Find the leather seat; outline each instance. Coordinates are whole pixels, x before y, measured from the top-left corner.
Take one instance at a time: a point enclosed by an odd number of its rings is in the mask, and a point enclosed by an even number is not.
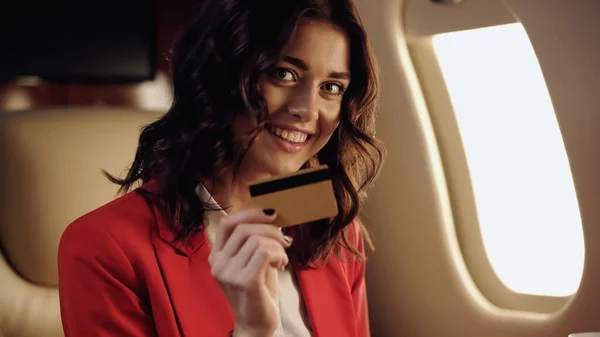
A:
[[[122,174],[133,159],[141,127],[159,117],[163,113],[123,108],[93,107],[65,107],[16,112],[0,112],[0,232],[0,243],[2,248],[0,257],[0,329],[5,337],[63,336],[60,318],[57,284],[58,280],[56,256],[59,239],[66,226],[78,217],[116,197],[118,186],[109,182],[101,173],[102,168],[115,175]]]

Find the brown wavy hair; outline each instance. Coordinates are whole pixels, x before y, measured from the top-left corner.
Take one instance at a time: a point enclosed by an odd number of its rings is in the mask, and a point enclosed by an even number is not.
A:
[[[185,240],[197,230],[203,230],[204,211],[210,209],[196,195],[196,185],[208,180],[214,181],[228,168],[238,169],[245,154],[255,138],[262,131],[268,113],[265,102],[259,93],[258,82],[260,75],[273,69],[281,58],[283,49],[292,37],[300,20],[310,18],[328,21],[345,31],[350,41],[350,71],[352,80],[343,97],[339,126],[323,149],[303,167],[308,167],[319,163],[328,165],[332,171],[334,188],[340,213],[335,218],[295,227],[294,234],[296,241],[288,254],[303,266],[324,261],[333,253],[338,254],[343,247],[359,257],[364,257],[349,241],[344,228],[356,220],[366,195],[367,190],[377,177],[384,157],[384,150],[375,136],[374,126],[378,95],[378,70],[362,24],[352,0],[205,0],[198,16],[189,26],[174,45],[172,63],[174,101],[168,112],[160,119],[144,127],[141,133],[135,158],[124,179],[120,179],[105,173],[111,181],[121,186],[120,193],[129,192],[138,181],[158,180],[158,188],[152,199],[147,191],[136,190],[157,205],[176,234],[175,240]],[[242,113],[256,122],[256,128],[249,134],[236,140],[231,125]],[[368,239],[368,234],[359,222],[364,235]]]

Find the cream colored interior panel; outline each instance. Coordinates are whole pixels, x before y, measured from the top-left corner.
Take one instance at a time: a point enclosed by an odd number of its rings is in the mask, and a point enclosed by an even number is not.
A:
[[[105,169],[113,174],[120,175],[130,163],[135,153],[139,131],[143,125],[158,117],[158,113],[123,109],[95,108],[79,108],[71,107],[6,113],[0,116],[0,151],[3,161],[0,171],[0,200],[2,204],[0,216],[0,237],[8,259],[20,275],[33,283],[50,286],[57,285],[56,255],[59,239],[64,228],[76,218],[110,200],[116,196],[117,186],[109,182],[102,174],[101,170]]]
[[[102,168],[115,175],[119,175],[130,164],[136,149],[140,128],[164,113],[122,108],[98,107],[65,107],[0,113],[0,198],[0,241],[3,253],[0,257],[0,329],[8,337],[63,336],[60,319],[57,283],[57,250],[59,239],[67,225],[78,217],[117,197],[117,186],[109,182],[101,173]]]
[[[4,256],[0,255],[0,279],[1,283],[0,296],[0,330],[5,335],[0,335],[6,337],[36,337],[40,336],[49,337],[59,337],[64,336],[60,315],[58,289],[55,287],[47,287],[34,285],[18,276],[6,260]]]
[[[403,17],[404,35],[411,37],[420,37],[456,31],[510,23],[515,22],[515,18],[502,2],[497,0],[464,0],[456,4],[443,4],[428,0],[413,0],[404,2],[402,13]]]
[[[600,183],[596,173],[600,171],[600,156],[596,150],[600,140],[600,94],[600,65],[597,61],[600,2],[593,0],[558,0],[512,1],[507,3],[478,0],[468,0],[441,15],[438,8],[427,18],[430,12],[424,12],[430,4],[424,0],[404,2],[400,0],[356,0],[382,69],[382,101],[378,124],[378,134],[386,143],[388,158],[378,182],[371,194],[362,217],[373,234],[377,250],[371,255],[367,273],[373,336],[420,336],[502,337],[506,336],[563,337],[573,332],[600,331],[600,293],[595,285],[600,284],[600,246],[597,241],[600,236],[600,210],[596,207],[600,200]],[[415,38],[426,38],[427,33],[446,32],[464,17],[479,16],[470,28],[512,22],[489,13],[489,8],[500,8],[522,22],[537,53],[553,102],[563,136],[575,182],[585,235],[586,264],[579,292],[550,313],[539,313],[502,309],[488,300],[472,277],[464,261],[456,232],[455,215],[438,143],[442,137],[436,134],[429,103],[421,88],[428,88],[434,94],[436,85],[441,91],[444,84],[420,82],[408,49],[404,26]],[[413,18],[409,12],[418,7],[421,15]]]

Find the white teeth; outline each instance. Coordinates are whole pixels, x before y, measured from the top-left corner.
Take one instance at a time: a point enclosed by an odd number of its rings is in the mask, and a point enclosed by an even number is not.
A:
[[[271,127],[271,132],[280,137],[288,141],[296,143],[301,143],[305,142],[308,136],[308,134],[302,132],[285,130],[277,127]]]

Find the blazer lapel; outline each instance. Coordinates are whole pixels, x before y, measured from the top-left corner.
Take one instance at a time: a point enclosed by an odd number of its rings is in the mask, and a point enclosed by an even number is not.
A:
[[[313,332],[313,337],[346,336],[351,337],[356,335],[356,324],[354,316],[353,306],[347,279],[341,265],[337,259],[332,257],[329,261],[326,266],[316,269],[303,270],[298,268],[296,272],[298,281],[309,317]]]
[[[233,327],[233,313],[226,298],[216,280],[212,277],[208,260],[210,249],[206,236],[204,232],[198,232],[192,235],[186,243],[174,242],[174,234],[161,217],[156,207],[154,211],[157,222],[157,233],[153,237],[153,244],[157,260],[171,303],[173,312],[178,323],[180,336],[191,337],[200,335],[213,336],[227,336]]]

